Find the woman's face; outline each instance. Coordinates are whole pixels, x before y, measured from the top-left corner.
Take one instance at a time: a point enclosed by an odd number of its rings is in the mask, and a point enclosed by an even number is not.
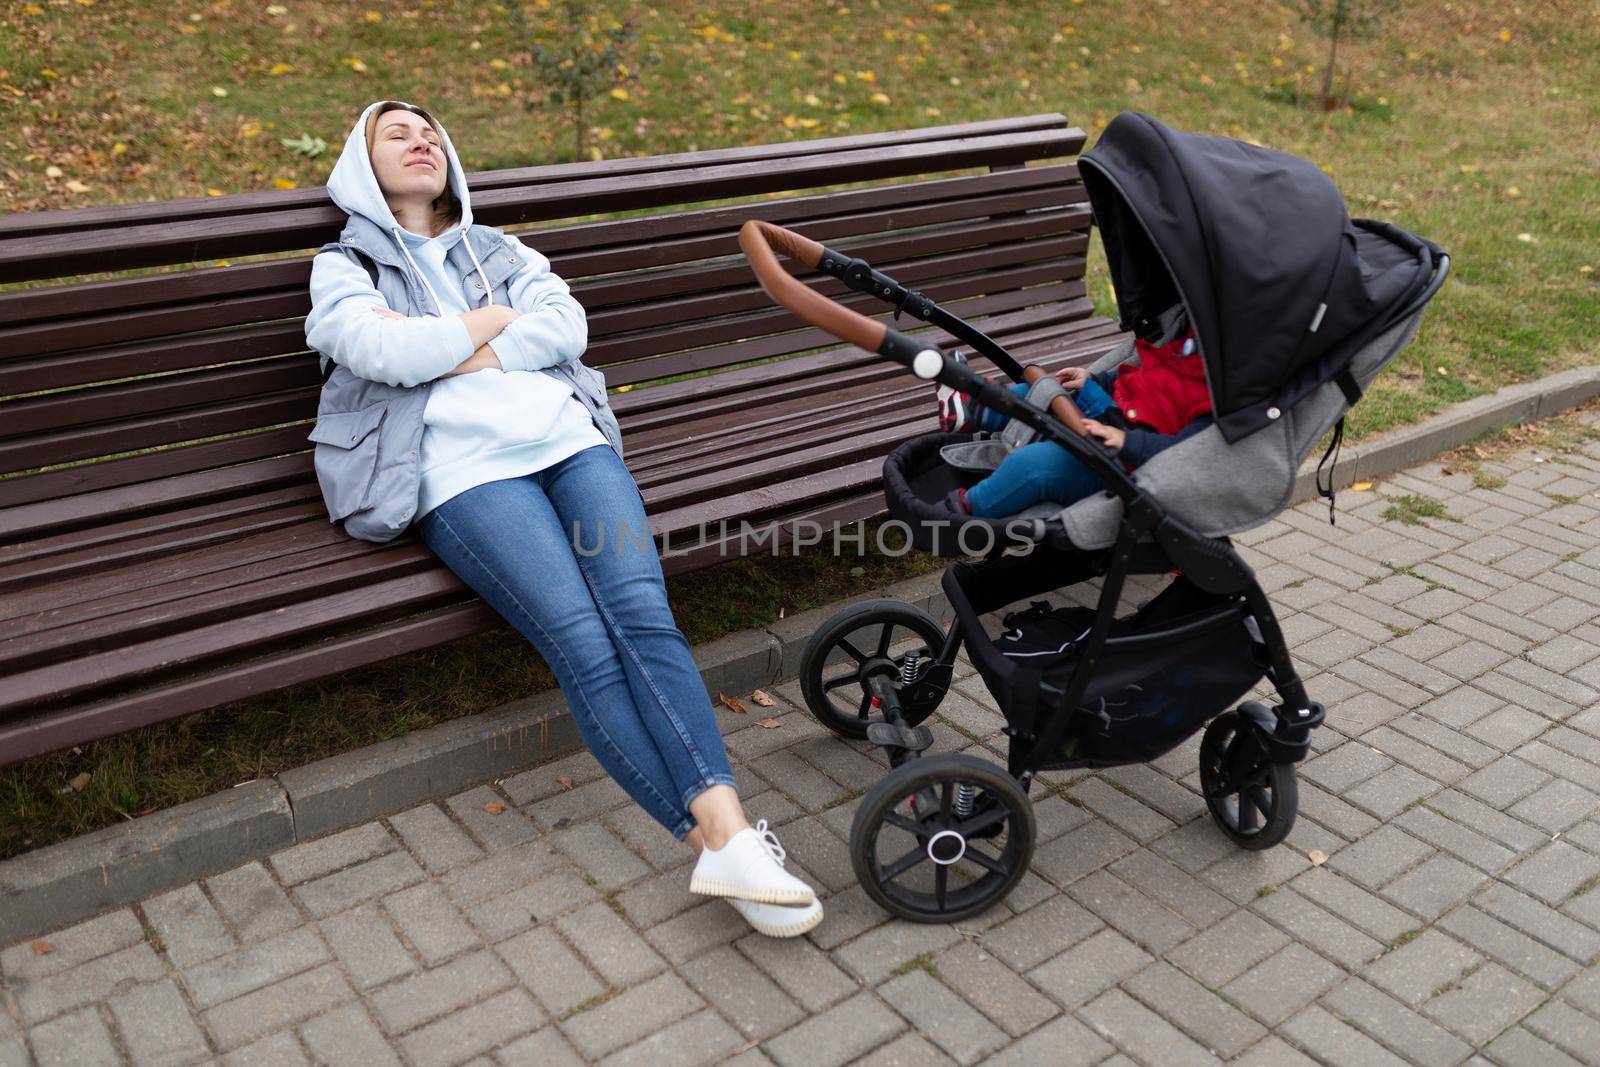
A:
[[[387,198],[432,201],[444,191],[448,180],[447,163],[438,134],[422,117],[406,110],[391,110],[379,117],[371,152],[371,160],[380,188]]]

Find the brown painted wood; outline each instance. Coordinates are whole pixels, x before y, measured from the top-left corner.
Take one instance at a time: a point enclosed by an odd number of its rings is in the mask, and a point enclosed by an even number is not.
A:
[[[11,674],[0,692],[0,716],[35,704],[80,695],[160,676],[184,665],[203,665],[231,654],[255,654],[279,650],[288,642],[312,639],[355,617],[374,624],[447,603],[465,590],[456,575],[443,568],[435,568],[301,602],[293,613],[268,610],[176,634],[152,638],[62,664],[55,664]]]
[[[0,293],[0,399],[0,474],[65,464],[0,482],[0,763],[157,721],[504,625],[410,534],[384,546],[352,541],[325,518],[306,439],[319,387],[315,358],[303,345],[310,257],[295,254],[263,261]],[[883,512],[877,485],[886,452],[934,423],[928,386],[878,359],[803,326],[764,297],[735,253],[737,224],[760,217],[867,259],[988,330],[1028,363],[1086,362],[1116,343],[1115,325],[1093,317],[1082,283],[1089,216],[1075,163],[1084,136],[1056,115],[988,123],[470,176],[476,218],[485,224],[519,227],[584,212],[643,211],[625,218],[541,226],[516,233],[548,256],[590,311],[590,365],[604,366],[638,480],[670,574],[714,564],[738,547],[738,523],[788,519],[778,545],[786,551],[795,521],[842,522]],[[303,250],[331,239],[344,219],[320,189],[0,219],[0,282]],[[844,184],[856,187],[710,208],[682,204]],[[881,318],[892,311],[815,274],[803,280]],[[931,344],[953,340],[923,327]]]
[[[563,277],[573,278],[700,258],[713,251],[683,248],[679,239],[697,237],[719,242],[750,217],[783,224],[800,222],[824,227],[855,214],[887,214],[886,228],[908,225],[945,202],[980,196],[1045,197],[1067,203],[1082,203],[1085,197],[1075,163],[1041,165],[1007,173],[984,173],[718,207],[526,230],[513,234],[551,257]],[[310,277],[311,256],[145,275],[0,293],[0,323],[17,325],[233,297],[276,290],[304,289]]]
[[[0,759],[9,763],[212,708],[431,647],[504,626],[504,621],[485,603],[475,599],[394,624],[380,631],[357,633],[153,687],[85,703],[59,705],[7,722],[0,719]]]
[[[286,561],[274,560],[274,573],[252,575],[250,568],[236,568],[226,573],[228,581],[219,588],[214,580],[196,584],[181,597],[152,602],[148,599],[110,614],[98,614],[9,639],[0,653],[0,669],[12,676],[58,664],[69,665],[84,658],[172,635],[208,631],[233,619],[286,609],[299,613],[309,597],[326,598],[421,572],[448,572],[425,546],[412,542],[383,550],[341,554],[324,552],[320,565],[282,566]],[[116,610],[120,598],[105,597],[91,605]]]
[[[467,176],[468,192],[475,195],[480,189],[523,186],[602,177],[622,177],[645,172],[690,168],[722,163],[771,160],[962,136],[992,135],[1066,127],[1068,121],[1057,113],[813,140],[568,164],[559,164],[476,172]],[[35,212],[0,218],[0,239],[98,229],[118,230],[130,223],[165,224],[201,218],[254,217],[266,212],[324,206],[329,202],[325,189],[311,188],[302,190],[257,192],[169,201]]]
[[[750,196],[796,188],[913,176],[937,169],[954,170],[1071,155],[1083,143],[1080,131],[1045,130],[852,150],[794,159],[781,169],[764,161],[728,163],[633,175],[626,180],[600,178],[518,188],[487,189],[473,197],[475,218],[485,225],[504,226],[589,213],[628,211],[731,196]],[[344,213],[330,203],[243,220],[206,218],[178,222],[129,225],[119,231],[119,244],[110,247],[99,233],[91,231],[17,237],[0,243],[0,283],[56,277],[72,274],[298,250],[318,246],[336,238],[345,221]]]

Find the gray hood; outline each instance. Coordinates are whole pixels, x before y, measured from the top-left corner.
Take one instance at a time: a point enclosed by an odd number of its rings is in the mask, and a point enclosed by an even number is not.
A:
[[[383,101],[375,101],[364,109],[349,132],[345,145],[326,183],[330,197],[346,214],[364,217],[390,238],[424,284],[426,280],[412,258],[402,234],[403,230],[383,196],[370,160],[365,133],[368,118]],[[446,249],[453,247],[472,224],[472,214],[466,178],[449,135],[440,122],[439,132],[447,162],[447,181],[461,205],[461,221],[436,237]],[[473,263],[482,272],[474,254]]]

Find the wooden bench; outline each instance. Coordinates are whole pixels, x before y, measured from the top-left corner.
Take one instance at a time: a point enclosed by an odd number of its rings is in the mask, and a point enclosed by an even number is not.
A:
[[[0,220],[0,283],[30,283],[0,293],[0,765],[384,660],[505,624],[409,534],[385,546],[352,540],[328,520],[313,474],[307,436],[320,389],[316,358],[303,344],[310,257],[346,220],[320,188],[13,216]],[[589,364],[605,370],[628,456],[671,572],[710,565],[741,549],[719,526],[803,518],[825,523],[879,515],[881,459],[898,441],[935,427],[929,387],[870,354],[841,347],[770,303],[736,253],[735,230],[746,217],[767,218],[854,253],[985,327],[1025,359],[1052,364],[1088,361],[1116,342],[1115,325],[1092,315],[1083,280],[1090,217],[1074,162],[1085,136],[1056,114],[856,137],[476,174],[469,179],[477,221],[522,232],[571,283],[590,316]],[[875,315],[890,310],[856,294],[846,302]],[[620,211],[629,217],[551,224]]]

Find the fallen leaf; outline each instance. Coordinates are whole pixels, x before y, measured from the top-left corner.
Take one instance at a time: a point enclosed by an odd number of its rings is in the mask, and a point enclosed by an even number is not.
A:
[[[267,72],[269,75],[276,76],[294,72],[295,68],[291,64],[280,62],[270,67]]]
[[[41,940],[36,940],[31,943],[32,950],[36,956],[44,956],[54,951],[54,947],[51,943]]]
[[[563,776],[557,776],[556,780],[563,790],[571,790],[574,784],[573,779],[569,776],[561,775]]]
[[[90,783],[91,775],[87,772],[82,772],[70,779],[68,783],[73,792],[80,792]]]
[[[274,179],[273,184],[277,189],[284,190],[291,190],[297,188],[297,183],[284,179]]]
[[[717,702],[723,705],[732,711],[741,714],[746,714],[748,710],[746,706],[739,699],[730,697],[724,694],[719,692]]]
[[[220,98],[229,96],[229,92],[226,88],[219,86],[211,86],[211,93],[215,96]]]
[[[68,191],[76,193],[85,193],[91,191],[90,186],[76,179],[66,181],[64,186]]]
[[[1371,481],[1353,483],[1350,487],[1352,491],[1359,492],[1367,491],[1371,489],[1373,485]]]
[[[44,172],[46,176],[53,179],[62,177],[63,173],[59,167],[52,165],[46,167]]]
[[[782,724],[777,720],[773,718],[767,718],[756,721],[757,725],[767,729],[778,729]]]
[[[609,95],[614,99],[625,102],[630,100],[630,94],[627,89],[619,86],[611,89]]]
[[[774,706],[775,702],[773,698],[761,690],[757,690],[751,693],[751,699],[760,706],[765,707],[769,707]]]
[[[506,806],[498,802],[488,802],[483,806],[483,810],[491,815],[498,815],[504,812]]]
[[[1314,866],[1323,866],[1327,861],[1327,855],[1320,850],[1311,850],[1306,856]]]

